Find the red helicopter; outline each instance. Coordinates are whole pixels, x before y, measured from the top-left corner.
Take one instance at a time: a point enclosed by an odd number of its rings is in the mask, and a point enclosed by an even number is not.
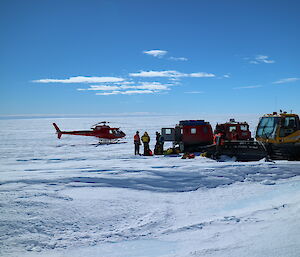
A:
[[[126,136],[126,134],[118,128],[112,128],[105,124],[109,123],[105,121],[96,124],[91,127],[91,130],[73,131],[61,131],[58,126],[54,122],[53,125],[55,127],[57,134],[59,140],[63,134],[76,135],[87,136],[91,136],[98,137],[100,141],[100,142],[107,143],[112,143],[117,141],[117,140]]]

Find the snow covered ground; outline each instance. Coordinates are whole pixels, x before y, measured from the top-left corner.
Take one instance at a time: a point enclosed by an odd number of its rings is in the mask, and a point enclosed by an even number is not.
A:
[[[65,256],[154,257],[235,256],[300,257],[300,162],[278,161],[274,163],[261,161],[257,162],[241,163],[231,161],[217,162],[199,156],[192,160],[183,160],[179,158],[158,156],[150,157],[134,156],[132,138],[136,129],[143,133],[146,129],[152,138],[152,150],[155,131],[165,126],[173,126],[181,119],[207,119],[214,125],[217,121],[222,122],[228,120],[229,116],[203,116],[199,117],[161,116],[130,116],[109,118],[113,125],[119,125],[126,134],[128,143],[96,146],[96,138],[64,135],[61,140],[57,139],[51,122],[55,122],[64,130],[87,129],[96,122],[109,119],[106,117],[20,119],[0,119],[0,256]],[[239,116],[237,120],[250,122],[253,131],[258,118],[257,116]]]

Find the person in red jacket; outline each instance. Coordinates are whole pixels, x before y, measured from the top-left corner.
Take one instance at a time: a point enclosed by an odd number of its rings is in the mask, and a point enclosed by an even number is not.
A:
[[[139,149],[140,149],[141,142],[140,140],[139,131],[136,131],[136,133],[134,137],[135,153],[135,155],[140,155]]]

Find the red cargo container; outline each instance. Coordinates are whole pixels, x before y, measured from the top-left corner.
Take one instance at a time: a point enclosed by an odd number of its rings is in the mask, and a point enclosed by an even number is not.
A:
[[[184,120],[179,122],[179,124],[174,128],[162,128],[162,134],[166,141],[171,141],[174,145],[178,144],[182,151],[195,151],[199,150],[199,147],[212,144],[213,142],[213,134],[212,129],[210,123],[203,120]]]

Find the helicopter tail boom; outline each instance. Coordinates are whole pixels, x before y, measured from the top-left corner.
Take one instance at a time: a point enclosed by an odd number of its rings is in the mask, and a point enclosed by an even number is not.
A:
[[[60,139],[62,135],[62,133],[58,126],[57,127],[56,123],[53,123],[54,128],[55,127],[57,134],[58,139]]]

